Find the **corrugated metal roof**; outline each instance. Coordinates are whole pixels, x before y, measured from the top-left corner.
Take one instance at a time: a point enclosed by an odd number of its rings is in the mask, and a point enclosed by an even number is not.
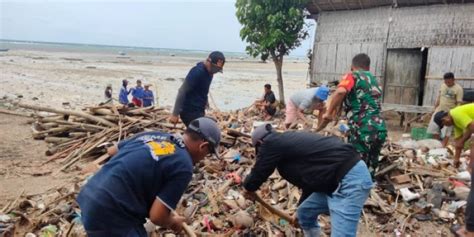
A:
[[[371,8],[384,6],[405,7],[424,5],[439,4],[466,3],[474,3],[474,0],[311,0],[307,7],[307,8],[312,15],[317,14],[322,11],[330,11],[351,10],[355,10]]]

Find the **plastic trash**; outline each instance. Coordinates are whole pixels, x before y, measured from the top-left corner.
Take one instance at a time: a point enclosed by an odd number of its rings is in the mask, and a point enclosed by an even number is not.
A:
[[[403,199],[407,202],[420,198],[420,194],[419,193],[415,193],[411,192],[408,188],[403,188],[399,190],[402,195]]]
[[[434,148],[436,149],[431,149],[428,153],[429,156],[436,157],[442,159],[447,159],[448,155],[448,151],[447,148]]]
[[[424,140],[419,140],[416,142],[419,147],[428,147],[426,148],[431,149],[442,148],[442,144],[439,140],[433,139],[422,139]]]
[[[471,175],[468,171],[464,171],[459,173],[454,177],[457,177],[455,178],[459,180],[470,181],[471,179]]]

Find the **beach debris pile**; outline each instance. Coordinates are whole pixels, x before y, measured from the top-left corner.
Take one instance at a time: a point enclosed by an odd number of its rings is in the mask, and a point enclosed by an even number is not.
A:
[[[183,133],[184,125],[175,126],[166,122],[170,112],[164,108],[149,107],[145,108],[128,108],[111,104],[87,107],[82,110],[67,110],[21,104],[16,106],[35,111],[31,122],[33,139],[42,139],[49,144],[44,163],[57,164],[53,170],[37,169],[36,176],[49,175],[74,174],[72,181],[64,186],[35,195],[28,195],[23,193],[0,210],[0,236],[85,236],[80,219],[81,215],[75,199],[82,185],[111,158],[105,153],[107,145],[143,131],[160,130],[172,133]],[[302,234],[293,219],[301,193],[299,189],[282,179],[276,171],[258,191],[259,198],[255,203],[244,198],[241,184],[255,162],[255,156],[250,137],[251,131],[261,118],[251,110],[244,109],[231,112],[212,111],[207,114],[217,119],[224,135],[219,150],[221,159],[208,158],[196,166],[194,176],[176,211],[187,219],[186,234],[190,236],[294,236]],[[449,158],[453,155],[434,140],[406,140],[398,143],[387,141],[380,158],[380,168],[375,175],[376,183],[365,206],[359,229],[365,228],[367,233],[382,233],[393,235],[412,234],[422,237],[421,226],[428,222],[446,231],[452,224],[464,224],[464,211],[469,190],[470,176],[466,174],[465,159],[462,168],[454,169]],[[148,223],[144,224],[151,236],[174,236],[173,232]],[[340,136],[343,140],[345,134],[340,129],[340,123],[326,129],[323,134]],[[329,235],[331,227],[329,216],[322,215],[319,219],[324,234]],[[276,118],[273,123],[276,127],[280,127],[281,118]]]

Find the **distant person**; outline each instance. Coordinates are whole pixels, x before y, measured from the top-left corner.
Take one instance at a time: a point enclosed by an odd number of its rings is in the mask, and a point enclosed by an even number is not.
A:
[[[208,93],[214,74],[223,71],[225,60],[223,53],[218,51],[213,51],[208,57],[206,61],[197,63],[189,72],[179,90],[175,103],[172,114],[168,120],[175,125],[179,120],[178,115],[181,119],[186,126],[195,119],[205,115],[205,109],[208,104]]]
[[[106,87],[105,92],[104,90],[105,103],[113,102],[112,101],[112,85],[110,84],[109,83]]]
[[[434,120],[441,129],[444,126],[454,126],[455,149],[454,160],[454,166],[459,168],[460,160],[460,156],[466,142],[470,139],[470,155],[467,169],[471,175],[471,185],[466,207],[465,212],[465,219],[466,227],[457,231],[458,236],[474,237],[474,181],[473,183],[474,177],[473,173],[474,159],[474,103],[470,103],[468,104],[462,105],[450,110],[449,112],[441,111],[435,114]]]
[[[265,84],[264,87],[264,93],[261,99],[257,100],[254,104],[259,110],[263,112],[265,119],[268,120],[276,113],[276,98],[273,91],[271,89],[271,85],[269,84]]]
[[[329,88],[323,85],[323,86],[306,89],[293,94],[287,102],[285,113],[286,116],[285,121],[285,126],[287,130],[300,118],[305,124],[309,124],[309,121],[305,117],[304,112],[309,109],[312,113],[315,110],[319,110],[319,115],[322,116],[325,110],[325,101],[327,100],[329,93]],[[321,121],[321,119],[318,120]]]
[[[324,121],[320,125],[316,131],[322,130],[329,122],[335,119],[335,113],[342,104],[345,98],[353,114],[349,117],[349,141],[355,148],[366,163],[373,177],[378,166],[379,155],[387,136],[387,131],[384,120],[381,114],[382,91],[375,77],[370,71],[370,59],[368,55],[362,53],[357,55],[352,59],[351,72],[344,75],[337,87],[330,100],[331,101],[326,112],[323,117]]]
[[[435,103],[435,110],[428,126],[427,133],[432,135],[434,139],[443,139],[442,143],[444,148],[448,144],[449,138],[452,134],[452,126],[446,126],[441,130],[440,128],[434,120],[435,114],[441,111],[449,112],[453,108],[462,103],[463,93],[463,88],[459,84],[455,83],[455,78],[453,72],[449,72],[444,74],[444,83],[440,86],[439,93],[437,99]]]
[[[122,79],[122,86],[119,93],[119,103],[123,105],[127,105],[127,107],[130,102],[129,101],[128,96],[130,92],[127,87],[128,83],[128,80],[124,79],[123,81]]]
[[[133,104],[138,107],[142,107],[143,106],[144,88],[143,89],[141,80],[137,80],[136,83],[137,83],[136,87],[135,87],[131,89],[132,99]]]
[[[150,84],[145,84],[144,88],[143,97],[143,105],[144,107],[148,107],[154,105],[154,96],[153,91],[148,88],[152,85]]]

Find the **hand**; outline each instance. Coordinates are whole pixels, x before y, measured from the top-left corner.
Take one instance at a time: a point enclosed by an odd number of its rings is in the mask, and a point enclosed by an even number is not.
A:
[[[324,122],[327,122],[328,123],[334,119],[333,116],[329,115],[331,114],[325,113],[322,118]]]
[[[171,229],[175,232],[178,233],[182,231],[183,227],[183,223],[185,223],[185,218],[182,216],[178,215],[174,215],[171,220],[169,227]]]
[[[453,165],[455,168],[459,168],[460,164],[460,162],[458,158],[457,160],[455,160],[453,161]]]
[[[455,142],[455,148],[459,149],[463,149],[464,147],[464,141],[461,139],[459,139],[459,140]]]
[[[171,115],[168,120],[169,120],[169,122],[175,125],[177,124],[179,120],[178,116],[172,115]]]
[[[256,199],[256,194],[255,192],[245,191],[244,190],[243,196],[247,199],[253,201],[257,200]]]

